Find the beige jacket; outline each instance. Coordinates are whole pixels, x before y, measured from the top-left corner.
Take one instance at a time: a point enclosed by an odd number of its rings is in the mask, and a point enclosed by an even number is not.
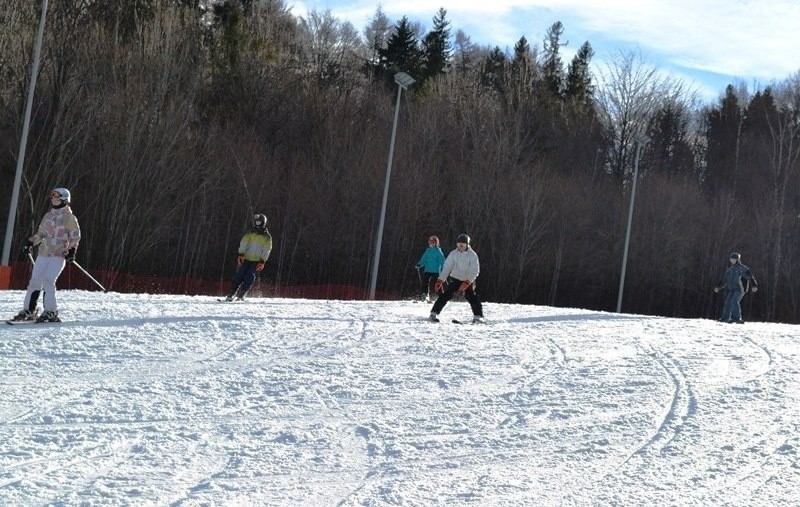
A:
[[[58,256],[63,257],[70,248],[77,249],[81,236],[79,224],[69,205],[59,209],[52,209],[46,213],[40,224],[36,233],[28,239],[35,245],[39,245],[38,256]]]

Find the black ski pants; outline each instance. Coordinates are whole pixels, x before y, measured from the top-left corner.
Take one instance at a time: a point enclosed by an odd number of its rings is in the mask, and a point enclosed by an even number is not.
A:
[[[448,301],[450,301],[463,282],[452,277],[448,277],[447,282],[438,298],[434,304],[431,312],[438,315],[442,310]],[[482,305],[475,291],[475,283],[472,283],[464,292],[465,299],[469,302],[474,316],[479,316],[483,318]]]
[[[435,292],[434,287],[435,282],[438,277],[438,273],[423,272],[421,275],[421,295],[431,298]]]
[[[228,296],[235,296],[244,297],[255,281],[256,277],[257,262],[245,261],[240,265],[239,265],[233,277],[231,287],[228,293]]]

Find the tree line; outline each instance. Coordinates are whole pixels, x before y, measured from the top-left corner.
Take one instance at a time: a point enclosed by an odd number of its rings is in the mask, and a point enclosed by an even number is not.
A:
[[[378,281],[378,290],[406,297],[417,289],[415,263],[431,233],[440,236],[447,251],[458,233],[469,233],[483,265],[478,288],[485,300],[615,310],[638,137],[650,138],[641,151],[623,305],[626,312],[688,317],[713,317],[722,303],[712,292],[732,251],[739,251],[760,282],[760,293],[743,301],[750,319],[800,322],[800,274],[796,268],[800,243],[800,73],[758,90],[731,83],[714,104],[702,104],[682,81],[666,76],[637,54],[620,52],[604,67],[594,68],[591,42],[583,43],[568,62],[563,58],[565,27],[558,21],[545,26],[540,43],[521,37],[512,49],[474,44],[465,32],[451,28],[445,9],[433,13],[430,31],[404,17],[392,23],[380,8],[361,31],[324,10],[295,15],[283,0],[172,1],[140,0],[51,0],[14,237],[17,252],[46,209],[45,195],[52,186],[70,187],[84,236],[78,256],[83,266],[149,275],[228,279],[239,240],[254,212],[267,214],[275,248],[264,274],[275,285],[336,284],[369,286],[397,89],[392,76],[402,70],[418,81],[402,95]],[[0,22],[0,207],[8,210],[40,6],[26,0],[3,0]]]

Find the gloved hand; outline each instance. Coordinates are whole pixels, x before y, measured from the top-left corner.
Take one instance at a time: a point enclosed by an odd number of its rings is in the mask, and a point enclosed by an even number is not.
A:
[[[753,286],[750,291],[754,293],[758,291],[758,287],[757,286]]]
[[[32,249],[34,245],[33,244],[30,240],[27,240],[22,249],[24,255],[27,255],[31,254]]]
[[[458,291],[463,292],[467,290],[471,284],[469,281],[463,281],[460,285]]]
[[[67,263],[71,263],[74,262],[76,253],[76,249],[73,247],[68,250],[64,255],[65,259]]]
[[[263,262],[261,262],[256,265],[256,270],[257,272],[261,272],[264,268],[265,267],[265,263]]]
[[[720,289],[718,288],[720,287],[716,287],[713,289],[714,293],[718,293]]]
[[[244,255],[240,254],[237,257],[237,265],[240,266],[244,263],[245,260]]]
[[[434,287],[436,293],[440,293],[442,289],[443,282],[441,279],[437,279],[435,282]]]

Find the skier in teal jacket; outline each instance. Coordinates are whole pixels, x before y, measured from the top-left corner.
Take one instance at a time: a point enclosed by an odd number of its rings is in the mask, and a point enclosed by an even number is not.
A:
[[[439,238],[433,235],[428,238],[428,246],[416,264],[416,268],[420,274],[421,290],[422,296],[426,302],[430,302],[432,295],[435,294],[434,285],[444,263],[445,259],[444,255],[440,247]]]

